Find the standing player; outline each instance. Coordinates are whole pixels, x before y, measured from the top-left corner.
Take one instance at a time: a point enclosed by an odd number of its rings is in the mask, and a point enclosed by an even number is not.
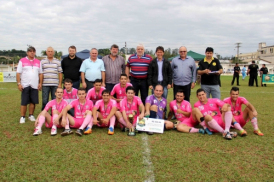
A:
[[[106,90],[105,89],[102,93],[102,95],[103,99],[96,102],[96,103],[93,108],[92,112],[94,120],[94,124],[97,124],[97,126],[102,127],[109,127],[108,132],[109,135],[113,135],[114,133],[115,117],[114,115],[117,109],[117,104],[115,100],[111,99],[110,98],[110,91]],[[97,111],[99,108],[99,112]],[[98,120],[99,118],[99,122]]]
[[[199,109],[204,117],[205,120],[208,127],[214,131],[216,131],[220,133],[222,133],[224,138],[229,140],[233,139],[232,138],[231,134],[234,137],[238,136],[236,132],[229,132],[231,126],[232,120],[232,114],[230,106],[222,101],[216,98],[207,98],[207,96],[205,90],[201,89],[198,89],[196,93],[199,100],[199,101],[194,104],[194,107]],[[222,115],[219,108],[221,107]]]
[[[94,105],[97,101],[102,99],[102,93],[104,89],[105,91],[105,87],[102,86],[102,80],[100,79],[96,79],[94,83],[94,87],[89,90],[87,94],[86,99],[91,100],[92,100],[92,101]]]
[[[191,105],[188,101],[184,100],[184,93],[182,90],[178,90],[176,93],[176,100],[174,100],[171,102],[170,103],[170,111],[168,116],[168,120],[172,120],[171,119],[173,115],[174,114],[176,118],[180,122],[177,126],[177,130],[181,132],[192,133],[199,133],[203,134],[206,132],[202,129],[201,129],[193,128],[200,123],[194,120],[191,113],[192,113],[192,110]]]
[[[246,123],[250,120],[254,128],[254,133],[260,136],[261,136],[265,135],[259,130],[257,122],[257,112],[253,105],[247,101],[244,97],[239,97],[239,88],[237,87],[232,87],[231,91],[230,92],[230,97],[224,99],[224,102],[231,105],[231,108],[234,119],[233,123],[237,123],[233,125],[236,129],[238,124],[239,125],[242,127],[244,127]],[[242,104],[246,105],[246,107],[243,112],[242,110]]]
[[[42,126],[45,122],[45,125],[47,128],[51,128],[51,135],[54,136],[57,134],[57,127],[60,128],[65,126],[66,124],[66,122],[62,123],[60,123],[60,119],[62,115],[62,110],[66,107],[68,103],[63,99],[63,89],[61,88],[57,88],[55,92],[56,99],[49,101],[46,105],[44,109],[38,116],[35,123],[35,130],[33,134],[33,136],[37,136],[40,134],[42,134]],[[51,108],[52,117],[48,112],[48,111]]]
[[[93,104],[91,100],[86,100],[86,89],[80,87],[78,90],[78,98],[80,98],[73,101],[65,108],[64,107],[63,113],[62,122],[66,122],[65,130],[61,133],[62,137],[73,133],[71,129],[69,128],[78,128],[76,132],[77,135],[81,136],[84,134],[88,134],[92,133],[92,120],[93,122],[92,113]],[[72,108],[73,108],[75,112],[75,116],[74,117],[66,113]],[[83,129],[88,126],[88,130],[84,131],[83,133]]]

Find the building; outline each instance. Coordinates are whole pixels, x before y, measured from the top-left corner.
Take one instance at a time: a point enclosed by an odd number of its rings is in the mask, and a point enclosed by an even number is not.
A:
[[[257,50],[258,56],[258,60],[262,60],[268,62],[272,64],[274,64],[274,45],[270,46],[266,46],[266,43],[265,42],[261,42],[260,44],[259,42],[259,49]]]

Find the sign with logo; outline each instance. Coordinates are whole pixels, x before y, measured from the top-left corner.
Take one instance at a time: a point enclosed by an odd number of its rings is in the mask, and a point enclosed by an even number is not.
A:
[[[0,72],[0,82],[16,82],[16,72]]]
[[[140,120],[139,121],[139,117],[137,117],[136,130],[140,131],[144,131],[158,133],[163,133],[164,131],[164,120],[162,119],[144,118]]]
[[[274,74],[263,74],[262,81],[263,84],[274,84]]]

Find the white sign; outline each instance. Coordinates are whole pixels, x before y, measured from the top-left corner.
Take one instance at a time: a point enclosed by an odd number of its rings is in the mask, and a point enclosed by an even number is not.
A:
[[[144,118],[141,120],[140,121],[138,117],[137,118],[136,129],[139,131],[144,131],[158,133],[163,133],[164,131],[164,120],[162,119],[145,118]]]
[[[0,82],[16,82],[16,72],[0,72]]]

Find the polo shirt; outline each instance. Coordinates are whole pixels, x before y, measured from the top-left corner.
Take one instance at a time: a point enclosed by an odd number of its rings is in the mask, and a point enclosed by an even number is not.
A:
[[[263,68],[263,67],[259,70],[263,72],[263,74],[267,74],[268,72],[268,68],[266,67]]]
[[[212,59],[211,63],[208,63],[205,58],[199,62],[199,66],[198,70],[203,70],[208,69],[212,71],[218,71],[223,68],[222,67],[218,59],[212,57]],[[219,85],[219,75],[215,74],[202,74],[201,77],[201,84],[206,85]]]
[[[100,59],[97,58],[95,62],[94,62],[89,58],[85,60],[84,60],[80,68],[80,72],[81,72],[85,73],[85,77],[88,81],[92,81],[93,82],[97,79],[102,79],[102,75],[101,72],[104,71],[105,71],[104,62]]]
[[[114,61],[110,58],[110,55],[107,55],[102,58],[102,59],[104,63],[105,69],[106,79],[105,81],[106,83],[115,84],[119,83],[119,79],[121,74],[125,72],[125,60],[122,56],[118,55],[116,57]]]
[[[82,60],[76,56],[72,59],[68,56],[69,57],[65,57],[61,62],[61,66],[63,71],[64,77],[64,79],[68,78],[72,80],[74,82],[79,81],[80,73],[79,71],[82,63]]]
[[[259,68],[257,64],[250,64],[248,67],[248,69],[251,71],[248,73],[253,74],[257,74],[258,72],[258,70]]]
[[[239,66],[235,66],[234,69],[234,75],[238,75],[239,73],[235,71],[240,71],[241,70]]]
[[[54,57],[52,61],[49,61],[48,58],[46,58],[41,60],[41,64],[43,73],[43,86],[58,86],[59,84],[59,73],[63,73],[62,72],[61,62],[57,59],[55,58]]]
[[[152,57],[150,55],[146,54],[145,54],[139,58],[137,55],[138,54],[134,54],[130,56],[127,62],[127,67],[129,67],[131,68],[130,75],[132,78],[141,79],[145,79],[147,78],[147,74],[150,62],[152,61]]]

